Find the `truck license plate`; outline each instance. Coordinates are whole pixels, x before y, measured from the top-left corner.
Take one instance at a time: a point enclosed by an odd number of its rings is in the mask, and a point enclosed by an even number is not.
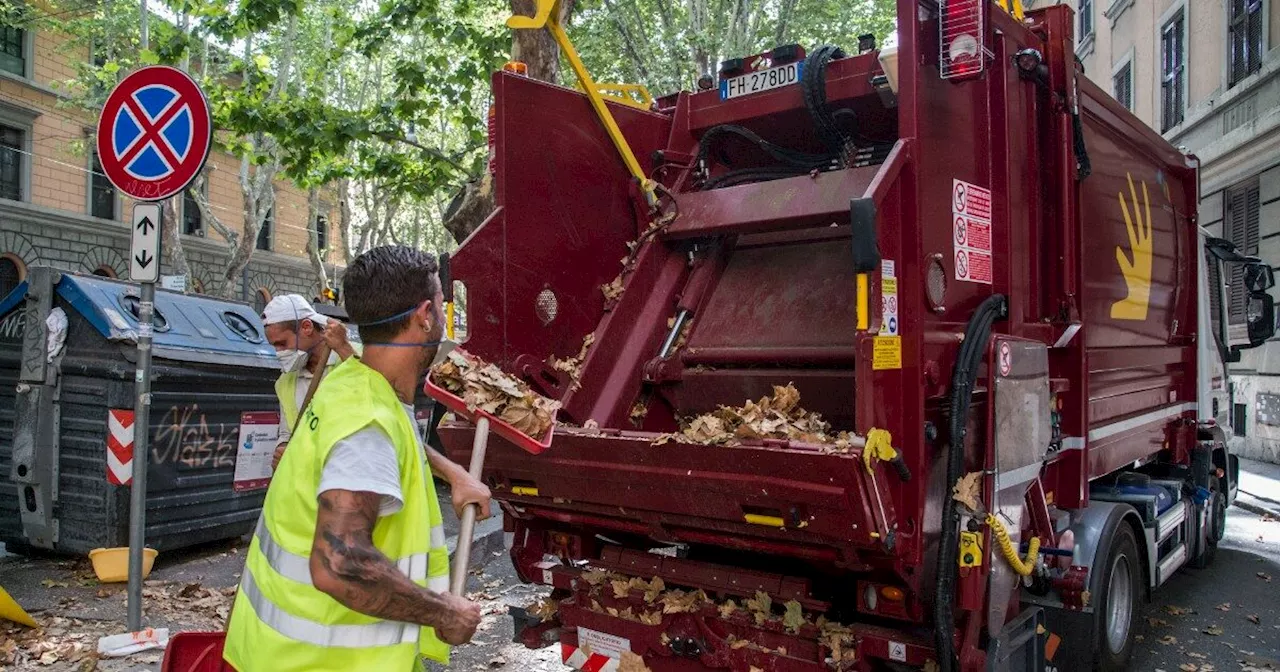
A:
[[[783,87],[797,83],[802,75],[803,61],[782,65],[726,79],[720,80],[720,96],[722,100],[726,100]]]

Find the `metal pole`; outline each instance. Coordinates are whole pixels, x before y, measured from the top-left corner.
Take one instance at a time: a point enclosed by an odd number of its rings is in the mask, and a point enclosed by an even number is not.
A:
[[[472,504],[465,508],[461,521],[457,547],[455,553],[454,566],[449,591],[456,596],[463,596],[465,589],[475,524],[478,513],[478,505]],[[477,420],[469,471],[471,476],[477,479],[481,477],[486,454],[490,424],[487,418],[482,417]]]
[[[130,632],[142,630],[143,551],[145,547],[147,475],[148,467],[150,425],[149,421],[152,342],[155,288],[153,282],[146,282],[141,284],[141,293],[138,316],[139,323],[137,340],[138,354],[135,378],[134,446],[130,501],[129,566],[127,624]],[[147,0],[140,0],[140,40],[142,49],[149,49]],[[155,263],[160,264],[160,255],[156,254]]]

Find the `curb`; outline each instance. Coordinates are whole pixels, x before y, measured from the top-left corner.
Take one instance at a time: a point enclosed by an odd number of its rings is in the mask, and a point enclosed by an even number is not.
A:
[[[502,513],[495,507],[495,514],[487,520],[477,522],[474,532],[470,560],[470,568],[475,569],[484,567],[495,558],[494,553],[505,550],[505,544]],[[456,549],[458,544],[458,535],[453,535],[448,538],[446,543],[450,559],[450,565],[452,566]]]
[[[1244,500],[1244,498],[1238,496],[1232,506],[1245,510],[1260,516],[1267,515],[1280,517],[1280,511],[1273,510]]]

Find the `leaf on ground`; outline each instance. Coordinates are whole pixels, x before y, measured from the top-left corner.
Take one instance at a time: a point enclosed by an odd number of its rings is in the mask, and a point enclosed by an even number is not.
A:
[[[1167,635],[1160,638],[1159,642],[1163,645],[1170,645],[1177,644],[1178,640],[1177,638],[1171,635]]]
[[[69,583],[62,581],[55,581],[55,580],[47,578],[41,581],[41,585],[47,588],[62,588],[69,587]]]
[[[1181,616],[1190,614],[1194,611],[1190,608],[1172,605],[1165,605],[1164,610],[1168,613],[1175,616]]]
[[[1230,603],[1223,603],[1215,607],[1217,610],[1227,612],[1231,611],[1231,607]]]
[[[1217,625],[1211,625],[1203,630],[1204,633],[1209,635],[1216,636],[1220,636],[1224,634],[1224,630],[1221,626]]]
[[[1266,582],[1271,583],[1272,577],[1268,573],[1262,572],[1256,572],[1256,576]]]
[[[1151,627],[1166,627],[1170,625],[1166,620],[1154,617],[1147,617],[1148,622]]]
[[[1260,624],[1260,617],[1255,614],[1251,614],[1246,617],[1249,621],[1255,624]]]
[[[1184,672],[1198,672],[1198,666],[1194,664],[1190,663],[1182,663],[1178,668]]]

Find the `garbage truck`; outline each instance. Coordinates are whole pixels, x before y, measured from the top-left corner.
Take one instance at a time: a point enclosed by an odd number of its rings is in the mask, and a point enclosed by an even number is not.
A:
[[[1243,351],[1275,334],[1272,271],[1199,226],[1198,160],[1170,144],[1086,77],[1073,49],[1073,10],[1061,4],[1031,11],[986,0],[897,0],[896,41],[850,48],[789,44],[729,59],[691,90],[646,101],[590,79],[546,1],[519,28],[552,30],[582,83],[577,90],[531,80],[514,68],[494,74],[490,171],[497,208],[449,259],[450,286],[466,294],[467,347],[562,403],[552,446],[537,456],[494,438],[483,474],[504,508],[512,562],[521,580],[551,587],[549,600],[515,612],[518,640],[533,648],[559,644],[565,665],[584,670],[820,672],[826,670],[1123,670],[1131,660],[1142,602],[1183,568],[1211,563],[1237,488],[1238,464],[1228,451],[1227,372]],[[723,440],[728,417],[821,417],[829,432],[780,437],[747,424]],[[475,428],[445,421],[438,432],[454,461],[468,461]]]

